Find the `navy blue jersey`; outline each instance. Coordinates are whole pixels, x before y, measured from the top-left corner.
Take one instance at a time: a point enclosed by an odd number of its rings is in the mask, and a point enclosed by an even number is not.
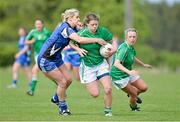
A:
[[[24,48],[25,44],[25,36],[23,36],[19,38],[18,43],[18,51],[20,51]]]
[[[43,58],[55,61],[56,60],[60,58],[61,58],[61,52],[64,47],[68,45],[70,40],[69,35],[73,33],[76,33],[77,31],[77,29],[76,28],[72,28],[67,22],[62,22],[53,32],[51,35],[46,41],[43,45],[40,52],[39,57],[43,57]]]
[[[19,38],[18,43],[18,52],[20,52],[25,46],[25,42],[26,38],[27,37],[23,36]],[[23,55],[26,56],[30,56],[30,45],[29,48]]]

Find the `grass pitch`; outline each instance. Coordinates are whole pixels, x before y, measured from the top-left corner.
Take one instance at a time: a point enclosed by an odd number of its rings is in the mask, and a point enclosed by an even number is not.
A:
[[[0,121],[63,121],[180,121],[180,74],[173,72],[165,72],[158,70],[147,70],[145,71],[140,69],[141,76],[147,83],[149,87],[148,91],[144,94],[139,95],[143,99],[143,103],[140,106],[142,111],[138,112],[134,112],[130,111],[128,101],[126,94],[121,91],[116,90],[113,85],[113,106],[112,104],[113,116],[111,117],[105,117],[103,114],[103,110],[104,106],[103,101],[103,93],[102,88],[100,96],[96,99],[93,99],[87,92],[85,86],[81,84],[77,81],[74,80],[67,93],[67,99],[72,115],[66,117],[58,115],[58,107],[50,102],[50,100],[55,91],[56,87],[53,82],[48,79],[41,73],[39,75],[39,80],[35,94],[33,97],[26,95],[27,88],[27,81],[22,70],[21,72],[20,70],[18,87],[15,89],[8,89],[5,87],[11,83],[11,68],[1,68],[0,71]]]

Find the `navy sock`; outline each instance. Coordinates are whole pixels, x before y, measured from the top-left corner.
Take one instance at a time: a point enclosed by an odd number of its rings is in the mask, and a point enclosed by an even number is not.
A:
[[[17,85],[15,84],[17,84],[17,80],[13,80],[12,83],[13,84]]]
[[[59,101],[59,107],[61,112],[64,112],[62,111],[67,110],[67,106],[66,101]]]
[[[57,102],[59,102],[59,99],[56,91],[53,97],[53,99]]]

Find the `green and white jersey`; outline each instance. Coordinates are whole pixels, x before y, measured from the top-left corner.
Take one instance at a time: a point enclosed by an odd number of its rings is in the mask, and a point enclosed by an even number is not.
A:
[[[128,45],[128,44],[125,40],[125,42],[121,44],[115,54],[115,61],[118,60],[120,61],[123,66],[130,70],[132,70],[132,66],[134,62],[134,58],[136,54],[135,50],[133,46]],[[120,80],[125,78],[129,76],[128,74],[122,71],[113,65],[112,66],[110,71],[110,75],[112,79],[112,81]]]
[[[34,44],[33,42],[34,52],[35,56],[39,54],[41,48],[45,41],[50,37],[51,33],[50,31],[49,31],[44,27],[40,33],[37,29],[32,29],[28,34],[26,38],[26,40],[30,40],[34,38],[35,40]]]
[[[104,59],[105,58],[101,56],[99,50],[101,46],[97,43],[91,43],[87,44],[79,44],[79,47],[84,49],[88,51],[87,55],[83,57],[81,57],[81,61],[83,61],[85,65],[91,67],[96,66],[102,63]],[[78,34],[78,35],[82,37],[95,38],[101,38],[110,43],[112,42],[110,42],[112,39],[112,33],[110,33],[107,29],[102,27],[98,27],[98,28],[95,34],[90,32],[88,28],[85,28],[79,31]]]

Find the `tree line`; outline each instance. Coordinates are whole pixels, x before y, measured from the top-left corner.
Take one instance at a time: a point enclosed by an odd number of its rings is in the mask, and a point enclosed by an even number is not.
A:
[[[118,35],[121,40],[124,40],[124,31],[125,27],[124,22],[125,11],[124,0],[90,0],[92,1],[86,0],[1,0],[0,3],[0,46],[1,50],[5,50],[9,53],[3,55],[7,55],[18,50],[5,47],[8,43],[13,42],[10,44],[16,44],[18,37],[17,32],[18,28],[22,26],[27,28],[29,30],[34,28],[34,19],[40,18],[44,20],[47,27],[52,31],[61,20],[61,14],[65,9],[70,8],[76,8],[80,10],[81,21],[84,15],[89,12],[94,12],[100,15],[100,25],[104,26],[110,29],[113,34]],[[138,45],[144,45],[156,50],[171,51],[178,53],[180,50],[180,36],[177,35],[180,33],[179,27],[180,29],[180,4],[178,3],[170,6],[165,3],[157,4],[150,3],[144,0],[132,0],[133,25],[138,31]],[[143,50],[143,46],[137,46],[141,49],[138,50]],[[13,46],[16,48],[16,45]]]

